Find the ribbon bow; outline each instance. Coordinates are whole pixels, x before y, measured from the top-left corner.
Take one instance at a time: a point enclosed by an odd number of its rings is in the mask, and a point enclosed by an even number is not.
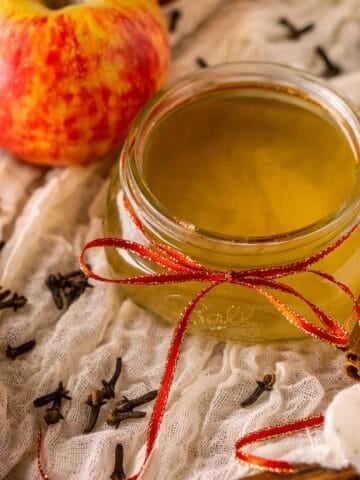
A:
[[[158,285],[194,281],[211,283],[188,304],[181,317],[188,317],[201,298],[218,285],[225,283],[235,284],[255,291],[264,297],[290,322],[307,333],[313,336],[340,348],[346,347],[347,337],[347,332],[328,315],[291,286],[277,281],[292,274],[305,272],[314,274],[334,284],[349,296],[355,307],[356,311],[360,316],[360,307],[354,295],[348,286],[337,280],[330,274],[309,268],[327,256],[344,243],[357,227],[356,225],[338,240],[320,252],[303,260],[285,265],[266,268],[258,268],[236,271],[232,270],[226,271],[213,270],[205,267],[189,257],[166,245],[157,242],[148,235],[140,221],[131,209],[124,196],[124,205],[136,227],[150,243],[151,248],[138,243],[119,238],[101,238],[88,242],[83,249],[80,258],[80,266],[84,273],[91,278],[101,281],[127,285]],[[87,265],[84,258],[87,250],[98,247],[113,247],[131,252],[167,270],[167,272],[156,273],[147,275],[121,279],[112,279],[101,276],[93,272]],[[273,290],[292,295],[302,300],[313,312],[325,328],[317,327],[302,316],[292,310],[284,303],[269,293],[267,289]]]

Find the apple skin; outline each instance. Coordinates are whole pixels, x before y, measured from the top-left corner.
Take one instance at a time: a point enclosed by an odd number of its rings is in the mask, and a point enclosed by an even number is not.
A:
[[[156,0],[82,0],[82,4],[68,6],[57,10],[50,10],[38,0],[0,0],[0,146],[22,159],[33,164],[58,166],[74,164],[84,164],[100,159],[120,147],[132,120],[142,106],[165,83],[170,57],[167,33],[162,14]]]

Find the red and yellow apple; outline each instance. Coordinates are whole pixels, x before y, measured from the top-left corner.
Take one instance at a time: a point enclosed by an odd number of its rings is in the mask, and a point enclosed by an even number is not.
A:
[[[166,28],[157,0],[0,0],[0,145],[21,159],[35,164],[50,165],[85,164],[105,156],[120,146],[131,121],[142,106],[165,81],[169,60],[169,49]]]

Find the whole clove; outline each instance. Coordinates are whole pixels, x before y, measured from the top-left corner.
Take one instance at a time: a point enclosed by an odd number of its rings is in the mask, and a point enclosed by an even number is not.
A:
[[[155,399],[158,393],[156,389],[138,397],[131,400],[124,396],[123,395],[122,399],[114,404],[114,410],[118,413],[122,413],[132,411],[135,407],[140,406],[149,402]]]
[[[257,386],[250,396],[241,403],[241,407],[246,407],[251,405],[256,402],[265,391],[271,391],[275,382],[276,379],[275,374],[267,374],[269,375],[265,375],[262,381],[257,381]]]
[[[115,403],[114,408],[110,410],[106,420],[108,424],[117,428],[122,421],[129,419],[142,418],[146,416],[146,412],[136,411],[132,410],[138,406],[143,405],[155,399],[158,393],[158,390],[154,390],[136,398],[130,400],[127,397],[123,396],[121,400]]]
[[[7,345],[6,354],[7,357],[13,360],[15,360],[17,357],[30,351],[34,348],[36,344],[36,340],[31,340],[29,341],[16,347],[12,347],[9,345]]]
[[[197,57],[196,60],[197,65],[201,68],[207,68],[209,65],[204,58],[200,57]]]
[[[298,39],[303,35],[313,30],[314,29],[314,25],[315,24],[311,23],[301,28],[298,28],[291,22],[286,18],[282,16],[279,20],[279,24],[285,26],[288,30],[288,38],[293,40],[297,40]]]
[[[46,409],[46,413],[44,415],[44,419],[47,425],[57,424],[60,420],[64,418],[61,412],[61,407],[63,399],[71,400],[71,397],[68,395],[69,391],[65,389],[62,382],[60,382],[58,387],[55,391],[48,394],[42,396],[38,398],[33,401],[34,406],[37,408],[44,406],[52,402],[52,406]]]
[[[115,463],[114,470],[111,476],[111,480],[125,480],[126,478],[123,465],[124,455],[123,447],[121,443],[120,443],[116,445],[115,456]]]
[[[103,390],[93,390],[89,396],[85,403],[91,407],[90,419],[87,427],[85,428],[84,433],[90,433],[95,426],[98,419],[101,407],[106,404],[104,397]]]
[[[108,414],[107,419],[106,421],[108,425],[113,426],[117,428],[122,421],[130,419],[144,418],[146,416],[146,412],[138,411],[117,412],[116,409],[111,409]]]
[[[102,380],[103,388],[101,389],[96,389],[92,391],[85,402],[85,403],[91,407],[91,412],[89,422],[87,427],[85,428],[84,433],[90,433],[95,426],[100,412],[101,407],[106,404],[106,400],[108,400],[115,397],[115,387],[118,379],[121,373],[122,367],[122,360],[119,356],[116,360],[115,372],[109,381]]]
[[[181,16],[181,12],[179,9],[175,9],[170,12],[169,33],[174,33],[176,30],[179,19],[180,21]]]
[[[62,310],[64,303],[61,291],[61,280],[58,279],[55,275],[51,274],[47,279],[45,283],[50,290],[55,304],[58,309]]]
[[[24,306],[27,302],[27,298],[23,296],[18,295],[18,293],[12,293],[10,289],[4,290],[3,291],[1,286],[0,288],[0,310],[3,310],[8,308],[12,308],[15,312],[20,308]]]
[[[331,60],[330,59],[324,48],[320,46],[316,46],[316,51],[317,53],[323,61],[325,65],[325,69],[322,75],[323,77],[327,78],[331,78],[340,74],[344,71],[343,70],[339,65],[335,63]]]
[[[88,283],[89,281],[88,277],[80,270],[76,270],[64,275],[60,273],[56,275],[50,274],[45,283],[51,292],[55,304],[58,309],[61,310],[66,306],[67,308],[84,293],[87,288],[93,288],[93,286]]]
[[[38,408],[46,405],[54,401],[59,398],[63,398],[69,400],[73,399],[68,395],[69,391],[65,389],[62,382],[59,382],[59,384],[58,388],[54,391],[37,398],[33,402],[34,407]]]

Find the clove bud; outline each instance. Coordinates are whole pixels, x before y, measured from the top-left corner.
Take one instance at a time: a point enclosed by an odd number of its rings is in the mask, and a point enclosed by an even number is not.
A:
[[[65,389],[62,382],[60,382],[58,387],[55,391],[48,394],[42,396],[38,398],[33,401],[34,406],[37,408],[44,406],[52,402],[52,406],[46,409],[46,413],[44,415],[44,419],[47,425],[55,424],[64,418],[60,411],[63,398],[64,399],[71,400],[71,397],[68,395],[69,391]]]
[[[111,476],[111,480],[125,480],[126,477],[123,466],[123,460],[124,456],[123,447],[121,443],[120,443],[116,445],[115,456],[115,463],[114,470]]]

